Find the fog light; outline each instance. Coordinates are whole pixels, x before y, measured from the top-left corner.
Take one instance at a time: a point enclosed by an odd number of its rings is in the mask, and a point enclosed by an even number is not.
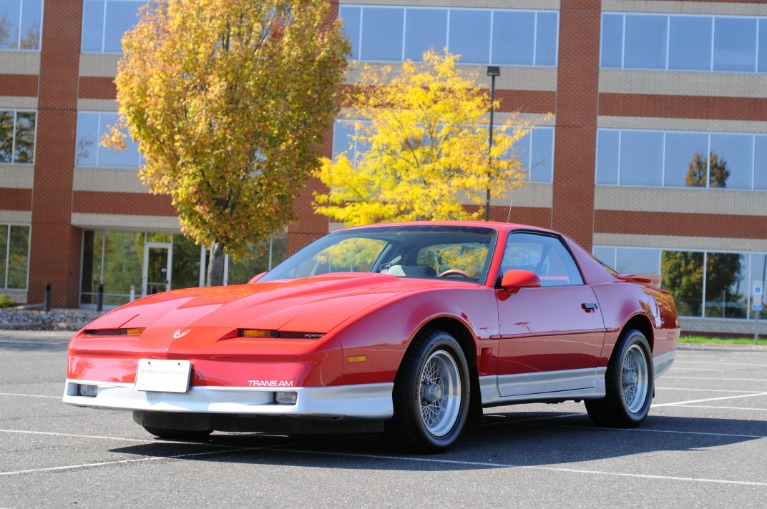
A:
[[[295,405],[297,401],[297,396],[298,396],[297,392],[291,391],[282,391],[280,392],[276,392],[275,396],[275,400],[278,404]]]
[[[80,384],[78,387],[78,395],[86,397],[96,397],[98,392],[98,385],[90,385]]]

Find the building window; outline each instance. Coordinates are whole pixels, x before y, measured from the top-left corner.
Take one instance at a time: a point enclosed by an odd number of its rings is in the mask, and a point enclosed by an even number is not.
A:
[[[204,247],[196,245],[193,240],[179,234],[147,232],[85,231],[83,244],[81,296],[80,301],[81,307],[92,308],[97,306],[99,286],[103,289],[103,305],[108,308],[124,304],[135,298],[168,290],[201,286],[205,284],[205,268],[209,259]],[[277,235],[258,246],[251,247],[249,254],[236,263],[227,257],[225,268],[225,284],[245,283],[258,273],[269,270],[286,258],[287,240],[286,235]],[[2,225],[0,225],[0,243],[2,240]],[[26,268],[24,274],[26,282]]]
[[[118,54],[122,53],[121,41],[124,34],[134,26],[139,21],[139,9],[148,2],[145,0],[84,0],[81,46],[82,53],[109,53]]]
[[[40,43],[42,22],[43,0],[4,0],[0,5],[0,50],[29,50],[36,51],[40,49]]]
[[[527,181],[541,183],[549,183],[553,181],[554,127],[543,126],[534,128],[530,133],[514,144],[512,151],[520,161],[523,169],[527,174]],[[334,160],[345,151],[348,159],[356,167],[357,163],[366,151],[367,147],[364,140],[358,138],[359,131],[355,124],[364,124],[368,122],[346,120],[336,120],[334,124],[332,156]]]
[[[34,164],[34,158],[36,122],[36,112],[22,111],[0,110],[0,163]]]
[[[602,13],[601,51],[601,68],[746,73],[767,72],[767,18],[743,16],[718,16],[621,13]]]
[[[662,187],[679,188],[684,187],[707,188],[722,188],[738,190],[767,190],[767,135],[739,133],[719,133],[667,131],[599,129],[597,138],[596,185]]]
[[[554,11],[412,7],[340,5],[339,16],[343,21],[346,33],[352,44],[352,60],[398,62],[406,60],[421,61],[423,53],[431,48],[439,52],[446,47],[451,52],[462,56],[460,62],[466,64],[487,64],[556,67],[557,61],[559,13]]]
[[[141,163],[141,157],[138,147],[138,143],[126,138],[127,150],[116,150],[102,146],[100,141],[107,132],[110,126],[114,125],[118,119],[118,113],[92,112],[78,112],[75,167],[94,167],[127,168],[134,169],[139,167]]]
[[[694,251],[670,250],[648,248],[594,246],[593,251],[594,256],[620,273],[633,274],[662,274],[661,286],[670,291],[675,300],[679,316],[695,318],[730,318],[746,319],[751,318],[750,296],[750,281],[764,281],[767,256],[763,253]]]
[[[0,289],[24,290],[27,288],[30,227],[23,225],[0,224]]]

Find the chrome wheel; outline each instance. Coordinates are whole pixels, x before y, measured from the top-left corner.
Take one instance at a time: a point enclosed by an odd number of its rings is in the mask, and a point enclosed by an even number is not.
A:
[[[458,417],[461,399],[461,381],[458,367],[453,357],[442,349],[433,353],[424,364],[419,383],[420,407],[420,412],[423,423],[429,433],[437,437],[442,437],[451,431]]]
[[[642,348],[634,343],[628,350],[625,355],[622,367],[622,391],[624,403],[629,412],[636,413],[640,411],[644,405],[648,396],[648,386],[649,380],[647,359]]]

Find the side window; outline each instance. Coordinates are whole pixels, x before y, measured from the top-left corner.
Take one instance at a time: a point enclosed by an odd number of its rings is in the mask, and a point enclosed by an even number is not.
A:
[[[542,286],[555,286],[582,285],[583,281],[579,271],[571,255],[558,238],[552,236],[532,233],[511,233],[508,238],[501,266],[501,272],[514,269],[534,272],[541,280]]]

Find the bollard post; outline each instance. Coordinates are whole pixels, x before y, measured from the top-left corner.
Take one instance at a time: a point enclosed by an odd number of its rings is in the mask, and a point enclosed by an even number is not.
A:
[[[51,285],[50,281],[45,283],[44,292],[44,305],[43,307],[45,312],[49,312],[51,307],[51,302],[50,304],[51,296]]]
[[[98,286],[97,301],[97,312],[101,313],[103,310],[103,283],[100,282]]]
[[[135,300],[135,285],[131,285],[130,288],[130,292],[129,299],[132,303],[133,300]]]

